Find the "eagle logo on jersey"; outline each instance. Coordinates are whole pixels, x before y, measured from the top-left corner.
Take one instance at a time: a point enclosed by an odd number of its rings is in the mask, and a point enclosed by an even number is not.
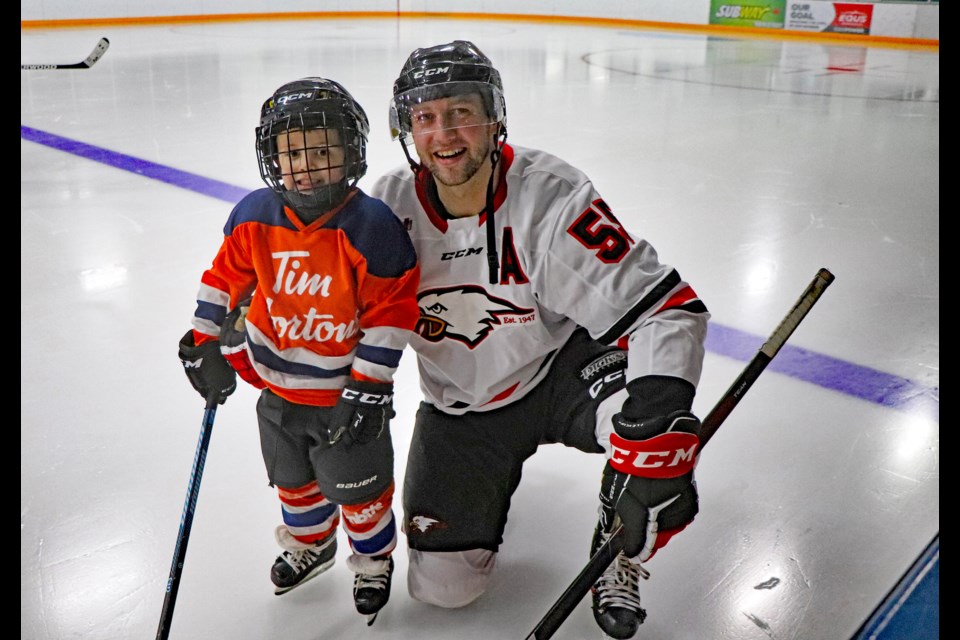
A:
[[[446,338],[462,342],[473,350],[497,326],[508,323],[503,321],[505,317],[529,316],[534,313],[534,309],[520,307],[507,300],[490,295],[482,287],[474,285],[425,290],[419,293],[418,298],[420,316],[415,330],[420,337],[431,342],[438,342]]]

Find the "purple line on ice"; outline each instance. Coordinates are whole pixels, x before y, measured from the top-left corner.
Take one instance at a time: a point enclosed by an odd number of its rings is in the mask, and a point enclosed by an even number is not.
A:
[[[907,379],[793,346],[788,343],[782,347],[767,369],[835,391],[907,413],[922,415],[939,422],[939,387],[927,387]],[[765,339],[728,327],[712,323],[709,328],[706,346],[710,352],[746,362],[752,359],[762,345]]]
[[[863,400],[905,412],[923,415],[939,422],[939,388],[923,386],[910,380],[786,344],[768,366],[770,370]],[[251,190],[214,180],[21,125],[21,138],[199,193],[234,204]],[[745,362],[753,358],[765,339],[735,329],[711,323],[705,347],[711,352]]]
[[[239,187],[154,163],[141,159],[21,125],[21,138],[98,162],[228,202],[236,203],[251,190]]]

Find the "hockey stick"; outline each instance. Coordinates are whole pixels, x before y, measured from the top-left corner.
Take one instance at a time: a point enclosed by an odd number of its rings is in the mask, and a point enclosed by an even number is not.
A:
[[[156,636],[157,640],[164,640],[168,638],[182,572],[201,480],[217,407],[217,392],[213,391],[207,400],[197,448],[192,468],[180,523],[180,527],[166,589],[166,593]]]
[[[700,452],[797,327],[835,277],[829,270],[822,268],[768,339],[702,422],[698,458]],[[607,540],[591,558],[583,569],[525,640],[545,640],[551,637],[623,549],[624,537],[622,525],[618,525]]]
[[[102,37],[98,42],[88,57],[81,62],[72,64],[45,64],[21,65],[21,70],[48,70],[71,69],[84,69],[92,67],[104,54],[109,46],[109,41],[106,37]]]

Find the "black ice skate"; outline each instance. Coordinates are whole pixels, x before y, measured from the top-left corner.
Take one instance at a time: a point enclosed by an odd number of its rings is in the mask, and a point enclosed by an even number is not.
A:
[[[309,546],[302,548],[287,548],[276,560],[271,570],[271,579],[275,587],[275,594],[280,595],[285,593],[327,570],[334,564],[337,548],[336,535],[331,535],[329,539],[317,546]]]
[[[347,566],[356,573],[353,591],[356,609],[361,614],[367,616],[367,626],[373,625],[379,612],[387,603],[389,599],[394,562],[392,557],[374,557],[362,556],[354,554],[347,559]]]
[[[641,575],[645,580],[649,575],[641,565],[633,563],[620,553],[592,588],[592,606],[595,620],[605,634],[611,638],[618,640],[625,640],[633,637],[647,616],[646,611],[640,607],[639,582]],[[610,535],[598,524],[592,543],[591,557],[606,541]]]

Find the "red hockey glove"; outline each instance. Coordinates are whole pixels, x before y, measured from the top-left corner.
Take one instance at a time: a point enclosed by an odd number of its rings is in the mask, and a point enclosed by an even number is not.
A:
[[[602,480],[601,499],[606,505],[614,507],[624,526],[624,554],[628,557],[636,557],[642,562],[646,561],[673,536],[692,522],[698,511],[698,497],[693,476],[701,424],[695,415],[687,411],[675,411],[669,415],[632,422],[619,413],[613,417],[614,432],[611,436],[612,454],[605,467]]]
[[[393,383],[382,383],[351,380],[344,388],[332,414],[329,429],[331,446],[342,439],[348,447],[353,443],[362,444],[378,438],[388,426],[390,420],[396,415],[392,405],[393,393]]]
[[[179,356],[189,381],[205,400],[209,394],[216,391],[218,404],[223,404],[236,388],[236,373],[226,361],[221,353],[218,341],[210,341],[199,346],[195,345],[193,330],[188,330],[179,343]]]
[[[246,345],[245,319],[250,303],[249,298],[240,303],[228,313],[221,328],[220,339],[220,349],[224,357],[243,380],[259,389],[265,388],[265,384],[252,365]]]

